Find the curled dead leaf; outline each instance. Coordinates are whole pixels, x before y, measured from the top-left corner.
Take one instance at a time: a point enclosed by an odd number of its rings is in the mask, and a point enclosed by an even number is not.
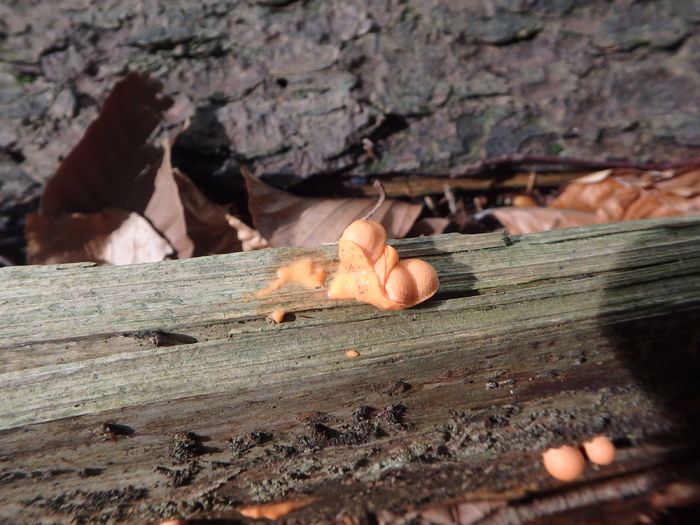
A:
[[[290,193],[273,187],[244,172],[244,176],[249,195],[249,207],[255,228],[266,238],[271,247],[294,246],[316,246],[337,241],[346,227],[354,221],[362,217],[373,208],[376,200],[364,198],[327,199],[298,197]],[[422,210],[422,205],[408,203],[401,201],[388,199],[374,212],[373,219],[382,224],[392,238],[401,238],[406,235]]]
[[[95,213],[108,206],[143,213],[153,192],[154,179],[162,158],[162,150],[148,143],[151,135],[161,121],[163,114],[172,104],[172,100],[162,93],[162,84],[150,76],[132,72],[116,84],[104,102],[99,115],[88,127],[82,138],[61,163],[56,173],[47,181],[41,199],[40,212],[47,216],[57,216],[63,213]]]
[[[102,264],[129,264],[160,261],[174,254],[172,246],[141,216],[133,212],[111,208],[107,208],[99,212],[90,214],[78,213],[64,214],[56,218],[48,218],[41,214],[27,215],[27,258],[34,264],[49,264],[92,261]]]
[[[173,169],[171,173],[178,191],[176,198],[183,208],[183,220],[185,227],[184,236],[192,242],[193,248],[190,256],[199,256],[243,251],[243,241],[239,237],[239,227],[243,237],[255,237],[250,228],[242,222],[229,221],[230,211],[228,207],[215,204],[208,199],[194,184],[189,178],[177,169]],[[179,257],[186,258],[188,254],[184,253]]]
[[[170,139],[163,139],[159,148],[148,142],[173,101],[161,93],[162,84],[147,75],[132,73],[115,85],[105,101],[99,115],[88,127],[83,137],[67,156],[44,187],[39,213],[28,218],[25,230],[28,241],[28,261],[33,264],[45,264],[49,262],[93,261],[105,264],[119,264],[160,260],[173,254],[180,258],[237,251],[264,246],[261,237],[244,223],[228,220],[231,209],[210,202],[190,180],[170,164]]]
[[[496,217],[509,233],[514,234],[526,233],[595,224],[596,220],[595,214],[576,210],[563,210],[539,207],[505,207],[488,210],[489,215]]]
[[[665,176],[652,178],[646,176],[647,172],[614,171],[610,174],[605,171],[592,174],[588,180],[578,180],[568,185],[548,207],[531,207],[527,208],[507,207],[488,210],[487,213],[496,217],[510,233],[516,234],[594,224],[602,224],[622,221],[700,213],[700,168],[670,178]]]

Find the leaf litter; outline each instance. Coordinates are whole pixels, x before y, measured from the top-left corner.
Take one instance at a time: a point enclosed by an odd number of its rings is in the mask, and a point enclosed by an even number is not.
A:
[[[238,216],[233,205],[219,205],[209,200],[187,175],[172,166],[169,150],[175,137],[167,137],[162,125],[174,101],[162,93],[163,84],[146,75],[131,73],[115,85],[103,104],[101,112],[45,185],[38,213],[28,215],[26,229],[28,263],[33,264],[91,261],[103,264],[126,264],[260,249],[272,246],[313,246],[337,241],[345,227],[372,208],[375,200],[360,198],[332,199],[305,198],[274,188],[251,176],[245,177],[254,228]],[[387,199],[374,214],[394,238],[405,236],[421,213],[422,205]]]
[[[180,119],[179,131],[184,130],[187,114],[167,95],[159,81],[145,74],[131,73],[116,84],[104,102],[101,112],[45,185],[38,212],[26,216],[27,261],[32,264],[92,261],[102,264],[126,264],[288,246],[315,246],[338,241],[346,226],[372,212],[374,220],[385,226],[390,238],[438,234],[451,231],[466,233],[493,230],[487,219],[494,218],[512,234],[700,212],[700,168],[677,163],[663,172],[624,167],[596,171],[569,183],[557,192],[539,193],[534,172],[528,187],[517,195],[499,194],[495,200],[484,193],[464,191],[458,194],[445,183],[442,199],[427,197],[421,202],[388,198],[377,206],[373,198],[335,198],[301,196],[272,186],[241,168],[249,208],[241,212],[232,204],[223,205],[212,202],[188,176],[172,165],[170,148],[176,136],[168,136],[167,120]],[[497,206],[484,209],[489,201]]]
[[[483,214],[495,216],[511,234],[516,234],[596,224],[602,224],[632,220],[700,213],[700,167],[683,172],[647,172],[639,170],[619,169],[596,172],[575,180],[565,187],[559,196],[546,206],[504,207],[487,210]]]
[[[348,198],[336,199],[305,197],[299,197],[294,194],[272,187],[242,170],[249,196],[249,206],[255,227],[268,241],[272,247],[295,246],[315,246],[338,241],[346,227],[356,220],[363,218],[373,209],[376,200],[368,198]],[[373,220],[383,225],[391,238],[402,238],[406,236],[422,211],[422,205],[404,202],[399,200],[387,199],[372,214]]]

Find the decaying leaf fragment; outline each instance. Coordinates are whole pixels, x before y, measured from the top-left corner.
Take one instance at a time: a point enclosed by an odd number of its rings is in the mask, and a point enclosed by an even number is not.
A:
[[[35,264],[84,261],[93,261],[103,264],[119,264],[160,261],[167,257],[187,258],[192,256],[239,251],[247,247],[258,248],[263,244],[249,228],[228,219],[234,210],[210,202],[187,177],[173,168],[170,162],[170,140],[162,139],[159,147],[151,144],[151,138],[173,101],[163,94],[161,83],[146,75],[131,73],[115,85],[105,101],[99,115],[88,127],[84,135],[44,186],[39,213],[27,216],[28,263]]]
[[[149,143],[149,138],[163,118],[164,113],[174,102],[162,93],[162,83],[148,76],[137,73],[131,73],[116,84],[106,99],[98,116],[88,127],[82,138],[64,159],[55,174],[47,181],[41,199],[40,212],[48,217],[55,217],[63,213],[95,213],[109,206],[137,212],[143,214],[153,192],[154,180],[162,158],[162,149]]]
[[[497,208],[487,211],[500,221],[510,233],[516,234],[595,224],[601,224],[631,220],[689,214],[700,213],[700,168],[678,174],[647,172],[636,170],[608,170],[594,173],[573,182],[566,187],[556,200],[546,207],[511,207]]]
[[[43,264],[52,264],[91,261],[103,264],[129,264],[160,261],[174,254],[170,243],[152,227],[148,221],[136,213],[114,208],[106,208],[100,212],[91,214],[81,213],[64,214],[52,220],[41,214],[34,214],[27,217],[27,253],[29,261],[39,261]]]
[[[274,188],[243,171],[244,176],[249,195],[249,207],[255,228],[266,238],[271,247],[296,246],[315,246],[338,241],[343,231],[350,223],[366,215],[373,207],[376,201],[368,198],[354,198],[332,199],[298,197],[288,192]],[[422,211],[422,205],[387,199],[373,214],[373,218],[384,226],[392,238],[404,238]]]

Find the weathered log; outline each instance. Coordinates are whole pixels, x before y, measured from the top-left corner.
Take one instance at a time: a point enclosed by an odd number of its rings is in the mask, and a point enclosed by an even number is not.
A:
[[[121,267],[96,267],[87,264],[0,268],[0,492],[0,522],[149,521],[174,515],[193,516],[217,515],[231,523],[248,520],[234,510],[249,503],[313,497],[313,502],[285,517],[288,523],[376,523],[408,518],[429,521],[456,502],[479,502],[497,523],[513,523],[508,516],[540,517],[585,505],[608,504],[618,496],[643,498],[669,481],[698,478],[697,453],[688,444],[700,404],[695,387],[700,311],[700,217],[678,217],[522,235],[448,235],[394,242],[402,256],[421,256],[436,266],[442,288],[430,302],[405,312],[383,312],[361,303],[328,301],[323,290],[311,291],[292,285],[264,298],[255,297],[280,265],[302,256],[313,258],[333,273],[335,247],[272,250]],[[601,432],[615,439],[620,451],[613,466],[587,469],[581,481],[566,487],[546,475],[538,455],[547,447],[579,442]],[[288,323],[269,325],[264,315],[277,306],[294,313]],[[357,359],[344,356],[349,348],[359,351]]]

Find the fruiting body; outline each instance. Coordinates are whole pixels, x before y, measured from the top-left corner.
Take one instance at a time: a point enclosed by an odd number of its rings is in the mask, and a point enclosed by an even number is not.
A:
[[[346,240],[351,241],[364,250],[368,258],[375,261],[381,254],[384,249],[384,246],[387,240],[387,235],[383,226],[379,223],[369,220],[364,219],[355,221],[348,226],[344,231],[341,238]]]
[[[584,450],[589,460],[594,463],[600,465],[609,465],[614,461],[616,449],[611,440],[605,436],[599,435],[588,441],[583,443]]]
[[[512,201],[512,205],[516,207],[529,207],[538,206],[537,202],[534,198],[529,195],[516,195]]]
[[[392,269],[387,278],[385,285],[385,291],[388,298],[392,301],[403,304],[411,303],[415,299],[416,291],[415,283],[410,273],[399,263]]]
[[[409,274],[413,277],[416,288],[416,295],[419,297],[429,297],[433,295],[437,289],[439,285],[438,277],[433,267],[428,263],[420,259],[413,258],[402,261],[399,264],[404,267]]]
[[[583,455],[577,447],[565,445],[556,449],[552,448],[543,453],[543,461],[546,471],[555,478],[564,481],[572,481],[578,478],[582,474],[585,467],[585,461]]]
[[[438,290],[439,282],[437,274],[431,264],[419,259],[411,259],[400,261],[398,254],[394,248],[385,244],[387,239],[386,232],[381,224],[368,220],[357,220],[347,227],[339,241],[339,250],[340,266],[338,273],[329,286],[328,296],[337,299],[354,299],[371,304],[381,309],[390,310],[397,310],[409,308],[430,298]]]

